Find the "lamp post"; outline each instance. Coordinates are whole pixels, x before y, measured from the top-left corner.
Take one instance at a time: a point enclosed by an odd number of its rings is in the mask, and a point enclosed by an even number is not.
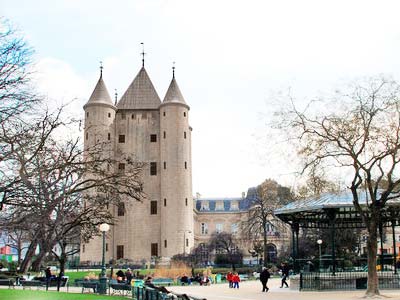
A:
[[[323,242],[320,238],[319,240],[318,238],[317,243],[319,247],[319,271],[321,272],[322,263],[321,250],[321,246]]]
[[[186,250],[186,232],[190,234],[192,232],[189,230],[184,230],[184,235],[183,233],[184,241],[183,255],[185,258]]]
[[[100,225],[100,230],[102,233],[102,238],[103,236],[102,243],[102,267],[100,275],[100,283],[98,291],[99,294],[106,294],[107,290],[106,284],[107,282],[106,272],[105,257],[106,247],[105,238],[106,232],[109,230],[110,226],[106,223],[104,223]]]

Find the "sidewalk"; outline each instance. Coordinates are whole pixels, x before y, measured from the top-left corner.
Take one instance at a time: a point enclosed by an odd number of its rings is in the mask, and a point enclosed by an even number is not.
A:
[[[365,295],[365,290],[357,291],[343,291],[321,292],[301,292],[284,288],[279,288],[280,284],[280,279],[272,279],[268,282],[269,292],[265,293],[261,292],[262,286],[259,281],[252,281],[240,282],[240,289],[230,289],[227,284],[220,284],[208,286],[179,286],[167,287],[172,291],[179,293],[185,293],[193,296],[210,300],[262,300],[268,299],[272,300],[352,300],[360,299]],[[400,289],[398,290],[382,290],[381,294],[389,297],[390,300],[400,300]]]

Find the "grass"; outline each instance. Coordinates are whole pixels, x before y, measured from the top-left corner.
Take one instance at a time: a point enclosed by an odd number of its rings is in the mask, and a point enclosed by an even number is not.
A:
[[[73,284],[75,279],[82,279],[90,273],[95,274],[98,276],[100,272],[101,271],[80,271],[76,272],[72,271],[72,272],[70,271],[65,273],[66,276],[69,276],[69,280],[70,284]]]
[[[120,300],[124,299],[125,300],[129,298],[118,296],[99,295],[91,294],[80,294],[51,291],[45,292],[47,291],[27,290],[20,290],[4,289],[0,289],[0,299],[15,300],[27,300],[25,299],[34,300],[85,300],[89,299],[100,300]]]

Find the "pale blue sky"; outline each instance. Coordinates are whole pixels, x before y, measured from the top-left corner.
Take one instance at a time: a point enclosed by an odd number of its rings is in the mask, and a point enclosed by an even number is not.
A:
[[[163,98],[171,78],[172,61],[176,61],[176,77],[187,103],[191,106],[190,121],[193,128],[193,193],[198,192],[204,196],[238,196],[249,187],[257,185],[269,177],[290,185],[294,177],[289,175],[294,169],[293,160],[279,155],[271,155],[272,143],[262,139],[271,108],[269,101],[272,94],[290,87],[294,96],[302,102],[360,76],[387,74],[400,81],[400,1],[240,1],[226,0],[178,1],[74,0],[56,1],[0,0],[1,13],[19,27],[36,51],[39,87],[51,98],[62,102],[78,97],[73,111],[76,116],[83,115],[82,107],[97,82],[99,60],[104,61],[104,79],[111,94],[116,89],[121,96],[141,67],[140,43],[144,41],[146,50],[146,68],[161,98]]]

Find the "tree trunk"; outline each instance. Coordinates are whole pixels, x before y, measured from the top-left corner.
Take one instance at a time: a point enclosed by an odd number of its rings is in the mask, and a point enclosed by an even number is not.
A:
[[[35,253],[36,247],[37,247],[37,243],[36,241],[32,241],[28,248],[27,252],[21,264],[20,269],[20,273],[25,274],[29,269],[31,265],[32,258]]]
[[[263,236],[263,254],[264,258],[263,262],[263,266],[266,267],[268,266],[267,255],[268,255],[267,246],[267,233],[264,225]]]
[[[377,231],[378,223],[376,217],[372,216],[369,226],[367,227],[369,235],[367,243],[368,263],[368,282],[366,294],[366,297],[372,297],[379,294],[378,280],[378,276],[376,266],[377,266],[376,262],[377,252]]]
[[[32,264],[32,271],[36,272],[40,272],[40,267],[41,269],[42,262],[45,256],[46,252],[44,249],[41,249],[41,250],[35,260]]]

